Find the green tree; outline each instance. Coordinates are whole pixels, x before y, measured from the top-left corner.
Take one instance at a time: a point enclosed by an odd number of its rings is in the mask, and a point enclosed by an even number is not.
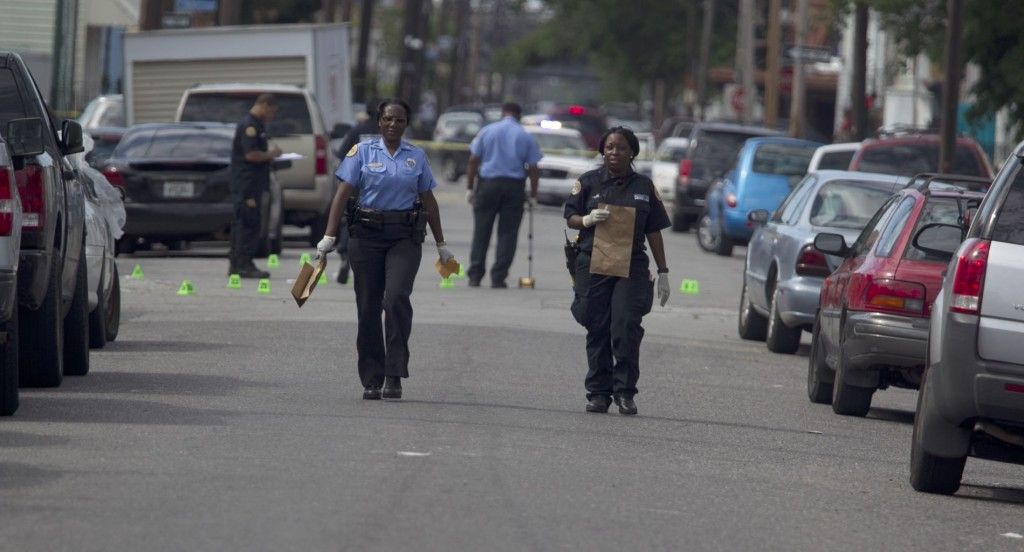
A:
[[[965,10],[964,41],[964,58],[980,67],[981,77],[971,90],[977,100],[968,113],[969,118],[975,120],[992,114],[1003,108],[1008,109],[1012,128],[1018,140],[1024,138],[1024,37],[1021,30],[1024,23],[1024,0],[1006,0],[1002,2],[976,1],[967,2]]]

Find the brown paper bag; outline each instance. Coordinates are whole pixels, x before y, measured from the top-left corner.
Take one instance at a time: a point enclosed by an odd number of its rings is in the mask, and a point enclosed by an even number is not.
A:
[[[449,278],[454,274],[458,274],[460,271],[460,264],[452,257],[446,264],[442,264],[440,260],[435,262],[435,267],[442,278]]]
[[[610,217],[596,226],[591,258],[590,273],[595,274],[628,278],[630,273],[636,214],[634,207],[599,204],[597,207],[610,210]]]
[[[303,264],[299,274],[296,279],[291,292],[298,306],[300,309],[309,297],[310,297],[326,267],[326,259],[323,259],[315,266],[307,262]]]

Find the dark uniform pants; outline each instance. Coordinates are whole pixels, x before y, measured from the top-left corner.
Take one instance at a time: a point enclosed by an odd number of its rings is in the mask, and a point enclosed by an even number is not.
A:
[[[261,220],[260,200],[256,197],[257,207],[251,207],[247,206],[244,200],[236,202],[234,212],[235,216],[231,228],[230,243],[231,247],[230,258],[230,263],[232,270],[246,268],[252,261],[258,249]]]
[[[636,385],[639,377],[639,349],[644,333],[641,323],[642,317],[650,311],[653,304],[654,292],[648,268],[633,266],[630,278],[622,278],[590,274],[590,254],[581,253],[577,259],[575,283],[575,297],[571,310],[576,320],[587,329],[586,344],[589,370],[585,382],[588,399],[598,395],[620,394],[631,397],[637,393]]]
[[[491,270],[491,280],[496,283],[505,281],[514,258],[520,226],[523,216],[525,198],[525,179],[498,178],[496,179],[481,179],[475,192],[474,207],[474,230],[470,258],[470,265],[467,275],[471,280],[479,281],[484,277],[486,257],[496,217],[498,219],[497,242],[495,260]]]
[[[422,246],[410,238],[411,228],[406,224],[384,224],[380,230],[371,230],[357,225],[350,238],[348,250],[353,273],[357,307],[358,325],[357,345],[359,374],[364,387],[378,387],[382,385],[384,376],[408,377],[409,350],[408,345],[412,325],[413,311],[410,298],[422,254]]]

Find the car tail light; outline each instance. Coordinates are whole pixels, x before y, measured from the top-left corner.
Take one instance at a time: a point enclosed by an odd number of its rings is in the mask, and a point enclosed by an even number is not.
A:
[[[13,229],[13,213],[14,209],[13,194],[13,188],[17,184],[11,181],[10,172],[2,167],[0,167],[0,235],[5,236],[10,236]]]
[[[103,169],[102,173],[113,186],[121,187],[125,186],[124,176],[117,167],[109,166]]]
[[[950,307],[951,312],[967,314],[976,314],[980,313],[980,308],[990,246],[990,241],[974,238],[965,243],[962,254],[958,258],[952,284],[952,301]]]
[[[726,202],[727,206],[731,208],[735,208],[738,204],[737,198],[734,194],[730,193],[726,195]]]
[[[18,191],[23,209],[22,229],[30,231],[39,231],[45,226],[45,199],[44,176],[42,168],[35,165],[26,165],[23,169],[18,171],[16,176]]]
[[[568,108],[568,113],[573,116],[581,116],[585,114],[587,110],[583,107],[578,105],[573,105]]]
[[[921,315],[925,315],[925,305],[926,289],[924,285],[920,283],[891,279],[877,279],[869,282],[864,291],[864,310],[883,312],[893,312],[897,313]]]
[[[680,186],[688,186],[690,182],[690,177],[692,170],[692,160],[688,159],[684,159],[680,161],[678,172]]]
[[[798,255],[795,270],[795,274],[803,276],[811,276],[826,277],[830,275],[831,270],[827,263],[826,256],[814,248],[813,244],[808,244],[803,247]]]
[[[327,175],[328,149],[328,143],[325,137],[321,135],[315,135],[315,168],[317,176]]]

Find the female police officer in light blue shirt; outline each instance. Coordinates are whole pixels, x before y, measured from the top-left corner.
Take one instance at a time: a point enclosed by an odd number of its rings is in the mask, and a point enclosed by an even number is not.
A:
[[[438,205],[431,191],[436,185],[423,150],[401,140],[412,112],[403,100],[388,100],[381,103],[377,111],[381,137],[359,143],[348,152],[336,173],[340,185],[331,205],[326,234],[317,246],[318,258],[322,258],[334,247],[336,230],[350,196],[358,193],[358,205],[351,215],[349,253],[357,302],[358,328],[357,345],[359,374],[364,388],[363,399],[402,398],[401,378],[408,377],[409,340],[413,313],[410,296],[421,259],[421,246],[425,233],[425,223],[429,224],[442,264],[454,257],[445,245]]]

